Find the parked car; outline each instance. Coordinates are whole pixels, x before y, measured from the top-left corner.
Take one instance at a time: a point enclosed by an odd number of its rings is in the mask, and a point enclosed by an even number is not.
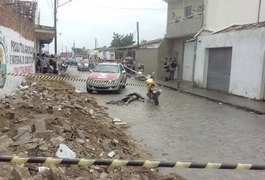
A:
[[[80,71],[89,71],[91,68],[90,64],[88,63],[90,62],[78,62],[77,65],[77,70]]]
[[[100,63],[95,66],[94,70],[90,72],[86,86],[87,90],[90,94],[93,90],[98,91],[114,91],[118,93],[120,93],[123,87],[124,89],[127,78],[127,75],[125,70],[122,64],[120,63]],[[94,82],[90,80],[98,80],[98,82]],[[125,83],[123,84],[121,86],[121,83]]]

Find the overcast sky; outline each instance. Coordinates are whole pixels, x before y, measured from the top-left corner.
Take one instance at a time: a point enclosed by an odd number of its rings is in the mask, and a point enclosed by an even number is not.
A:
[[[162,0],[73,0],[58,9],[58,52],[68,49],[68,52],[75,42],[76,47],[85,47],[93,50],[95,46],[95,39],[97,39],[98,47],[106,46],[110,46],[112,39],[113,32],[123,34],[134,33],[136,42],[137,37],[136,34],[136,22],[139,21],[140,25],[140,40],[151,40],[164,37],[166,30],[167,8],[167,4]],[[53,4],[54,0],[38,0],[38,6],[40,13],[41,24],[44,25],[53,26]],[[67,0],[59,0],[59,5],[69,1]],[[53,43],[48,47],[53,54]]]

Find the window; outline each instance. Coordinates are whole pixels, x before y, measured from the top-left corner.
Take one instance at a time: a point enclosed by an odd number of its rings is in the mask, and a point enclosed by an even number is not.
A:
[[[107,73],[118,73],[119,71],[118,66],[114,65],[98,65],[96,66],[94,71],[96,72]]]
[[[191,13],[192,9],[192,8],[191,4],[190,6],[186,6],[185,9],[185,10],[184,14],[185,12],[184,17],[188,17],[192,15]]]

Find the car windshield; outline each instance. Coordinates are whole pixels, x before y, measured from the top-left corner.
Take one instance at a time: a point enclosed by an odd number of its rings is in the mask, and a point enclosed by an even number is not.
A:
[[[112,65],[98,65],[96,66],[94,71],[97,72],[114,73],[118,73],[119,71],[118,70],[118,66]]]

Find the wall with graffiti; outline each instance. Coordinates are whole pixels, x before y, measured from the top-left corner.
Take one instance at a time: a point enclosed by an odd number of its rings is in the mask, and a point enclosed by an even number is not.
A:
[[[15,80],[10,77],[6,76],[6,73],[13,73],[17,74],[26,73],[35,73],[35,65],[33,57],[34,51],[34,43],[32,40],[28,40],[23,37],[17,32],[9,28],[4,27],[0,25],[0,88],[2,88],[2,93],[4,88],[10,89],[10,87],[13,87],[15,82],[19,82],[19,80]],[[9,87],[4,87],[7,86]]]

